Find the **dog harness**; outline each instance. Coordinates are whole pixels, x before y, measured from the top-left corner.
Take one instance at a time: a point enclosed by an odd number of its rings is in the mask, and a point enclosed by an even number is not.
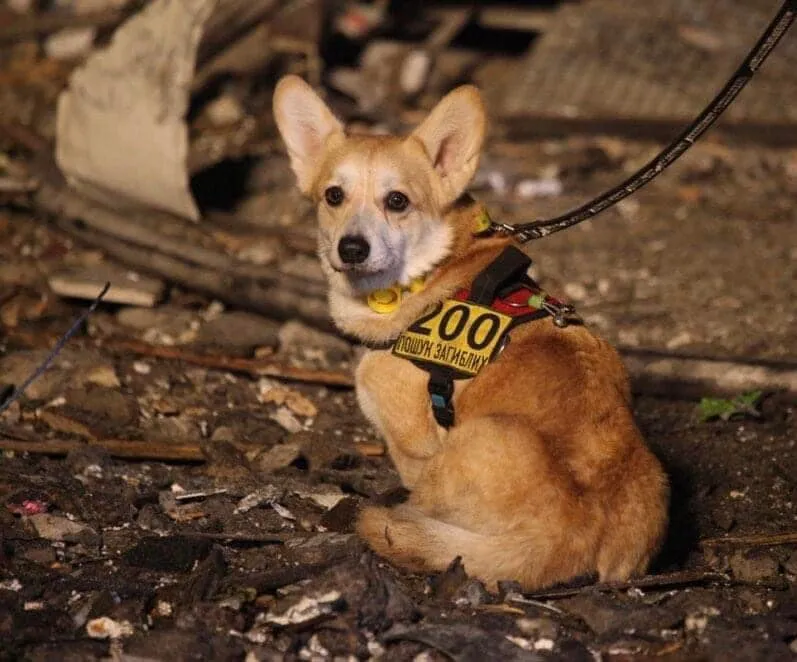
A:
[[[547,294],[526,274],[532,260],[515,246],[509,246],[475,278],[470,288],[459,289],[452,297],[437,304],[402,332],[393,344],[392,353],[408,360],[429,373],[428,389],[433,415],[439,425],[447,429],[454,424],[454,410],[452,402],[455,380],[475,377],[486,365],[498,357],[510,341],[510,331],[518,325],[551,316],[556,326],[563,327],[579,320],[573,307]]]

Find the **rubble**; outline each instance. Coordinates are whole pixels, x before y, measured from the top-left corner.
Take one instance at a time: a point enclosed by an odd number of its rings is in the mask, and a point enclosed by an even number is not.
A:
[[[693,67],[688,76],[654,77],[628,44],[671,49],[675,58],[693,52],[725,66],[763,10],[756,1],[746,16],[720,3],[699,20],[671,21],[665,5],[643,16],[633,7],[582,3],[456,5],[265,0],[221,0],[203,21],[203,2],[97,2],[89,14],[83,4],[9,2],[0,14],[0,400],[27,377],[106,280],[112,290],[52,365],[0,419],[0,629],[5,653],[15,659],[443,659],[646,659],[672,657],[786,659],[794,647],[795,530],[794,373],[795,325],[792,230],[796,134],[790,120],[774,127],[769,119],[789,112],[793,46],[784,41],[741,106],[751,112],[721,126],[653,184],[588,224],[530,246],[534,276],[550,293],[567,299],[620,350],[634,378],[636,419],[670,474],[673,498],[670,536],[650,575],[619,585],[585,581],[524,596],[512,582],[491,593],[457,561],[440,575],[401,573],[367,551],[355,532],[360,507],[406,500],[384,443],[358,411],[352,373],[360,352],[332,329],[316,247],[313,204],[299,198],[270,114],[271,89],[279,74],[303,73],[357,132],[406,131],[447,89],[466,81],[481,85],[490,112],[489,143],[473,188],[496,220],[512,224],[556,216],[591,199],[649,160],[682,125],[685,109],[635,103],[633,117],[607,117],[598,110],[635,98],[607,91],[640,82],[701,99],[722,67]],[[694,402],[712,395],[733,400],[758,389],[765,392],[754,419],[697,421]],[[597,96],[580,59],[619,79]],[[633,27],[616,29],[629,14],[651,29],[643,43]]]

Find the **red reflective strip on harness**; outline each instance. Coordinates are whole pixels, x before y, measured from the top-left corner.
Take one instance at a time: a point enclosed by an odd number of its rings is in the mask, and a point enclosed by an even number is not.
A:
[[[564,305],[559,300],[546,294],[540,290],[531,288],[527,286],[523,286],[504,297],[494,299],[489,308],[495,311],[513,317],[518,317],[532,314],[543,309],[529,305],[528,302],[531,297],[540,296],[544,297],[545,302],[557,306]],[[462,288],[454,294],[453,298],[460,301],[467,301],[471,290]]]

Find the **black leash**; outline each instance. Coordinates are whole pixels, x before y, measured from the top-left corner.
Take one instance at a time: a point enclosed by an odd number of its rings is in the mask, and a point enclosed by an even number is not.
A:
[[[519,225],[495,224],[497,229],[513,235],[522,243],[541,238],[568,228],[589,219],[627,197],[649,182],[681,156],[723,113],[750,80],[792,24],[797,14],[797,0],[785,0],[778,12],[741,65],[717,95],[685,131],[657,156],[623,182],[589,202],[567,213],[551,219],[535,221]]]
[[[81,314],[59,340],[42,363],[38,367],[25,381],[22,385],[14,389],[6,395],[5,391],[0,397],[0,415],[20,398],[33,381],[42,375],[49,367],[52,362],[60,352],[68,341],[77,331],[84,321],[92,314],[108,291],[111,287],[111,283],[107,282],[101,291],[86,310]]]

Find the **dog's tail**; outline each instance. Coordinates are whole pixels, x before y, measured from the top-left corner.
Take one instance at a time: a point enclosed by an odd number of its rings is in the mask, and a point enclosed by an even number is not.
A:
[[[465,570],[471,576],[480,579],[493,589],[498,581],[510,579],[518,580],[526,589],[565,579],[588,572],[589,562],[585,563],[584,554],[568,554],[568,559],[562,559],[544,537],[514,534],[492,535],[478,533],[429,517],[413,506],[406,504],[394,508],[368,507],[361,512],[357,528],[359,535],[367,541],[373,550],[396,565],[415,572],[443,571],[455,557],[460,556]]]

